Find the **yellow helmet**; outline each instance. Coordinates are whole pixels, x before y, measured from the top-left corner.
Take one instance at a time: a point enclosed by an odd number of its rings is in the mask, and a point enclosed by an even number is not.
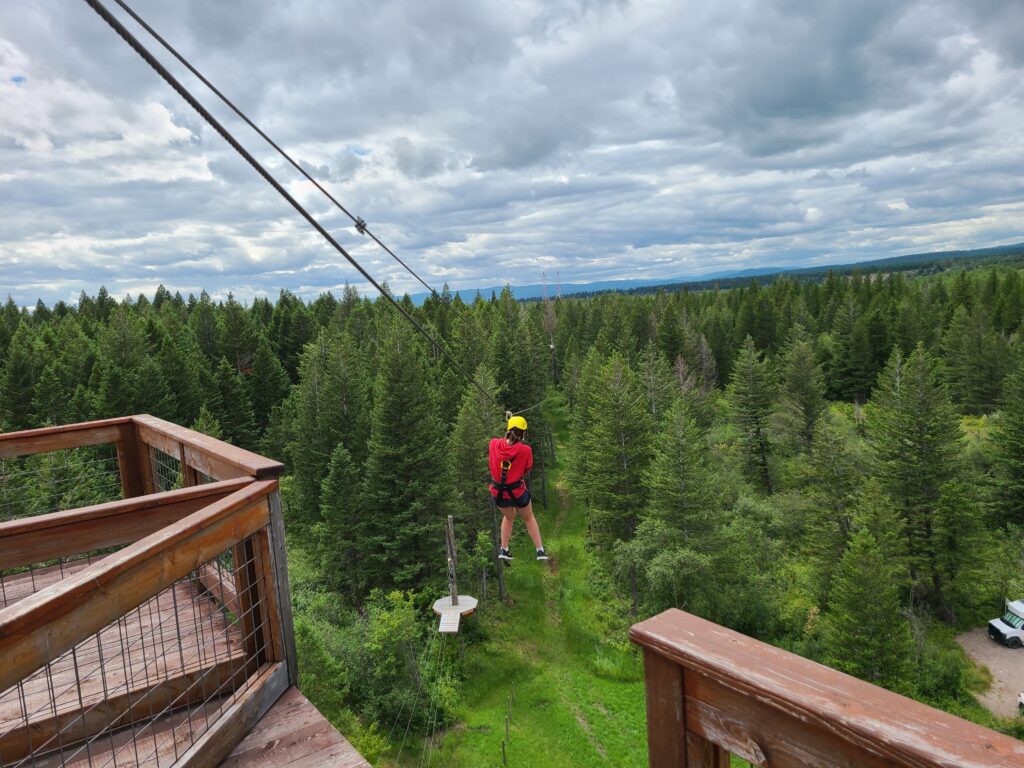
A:
[[[528,428],[527,422],[525,418],[521,416],[513,416],[508,420],[507,427],[508,430],[515,429],[521,430],[525,432]]]

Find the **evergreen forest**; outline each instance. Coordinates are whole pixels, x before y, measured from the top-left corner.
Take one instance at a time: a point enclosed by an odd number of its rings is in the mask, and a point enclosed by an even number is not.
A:
[[[387,304],[349,288],[306,302],[288,292],[246,303],[168,292],[117,300],[104,289],[73,304],[0,307],[0,430],[9,431],[146,412],[281,460],[288,467],[282,483],[303,691],[375,765],[427,764],[426,750],[446,765],[497,763],[509,684],[534,711],[516,726],[548,750],[548,765],[599,765],[601,759],[559,755],[540,729],[623,766],[644,754],[642,669],[625,635],[630,624],[670,607],[682,609],[989,726],[1024,737],[1024,721],[992,717],[971,695],[987,684],[953,637],[1002,613],[1003,601],[1024,596],[1024,266],[1004,263],[954,265],[939,272],[830,273],[819,279],[782,278],[730,287],[517,302],[509,290],[468,302],[448,293],[401,305],[445,347],[462,371]],[[506,601],[499,598],[486,461],[487,440],[502,433],[505,411],[524,411],[536,460],[531,483],[538,519],[554,559],[550,566],[533,563],[522,523],[517,521]],[[58,497],[39,495],[0,472],[5,515],[29,515],[101,501],[111,488],[84,461],[41,456],[29,460],[69,479]],[[481,597],[481,612],[465,621],[459,642],[440,646],[430,604],[447,591],[444,522],[455,518],[460,591]],[[571,702],[563,723],[557,701]]]

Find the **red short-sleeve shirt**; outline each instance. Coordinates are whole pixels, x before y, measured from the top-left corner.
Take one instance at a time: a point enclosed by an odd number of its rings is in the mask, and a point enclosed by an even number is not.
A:
[[[510,445],[504,438],[495,438],[490,441],[489,450],[489,467],[492,480],[496,484],[500,482],[502,470],[501,465],[506,459],[512,462],[506,477],[506,485],[511,485],[521,480],[532,467],[533,463],[532,447],[522,442],[518,442]],[[491,490],[492,496],[497,496],[497,491],[492,485]]]

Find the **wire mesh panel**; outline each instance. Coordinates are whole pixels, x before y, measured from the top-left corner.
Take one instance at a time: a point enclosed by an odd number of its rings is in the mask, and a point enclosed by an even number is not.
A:
[[[0,608],[4,608],[61,580],[80,571],[122,547],[111,547],[101,550],[96,550],[50,560],[44,563],[33,564],[0,570]]]
[[[0,766],[7,768],[59,765],[104,766],[170,766],[202,735],[232,701],[252,684],[259,666],[270,657],[269,603],[259,577],[268,566],[258,532],[206,563],[0,695]]]
[[[156,492],[169,491],[185,486],[180,458],[167,453],[153,446],[149,446],[150,455],[153,474],[154,488]]]
[[[122,498],[121,484],[116,449],[108,445],[63,450],[22,457],[0,459],[0,520],[10,520],[102,503]]]

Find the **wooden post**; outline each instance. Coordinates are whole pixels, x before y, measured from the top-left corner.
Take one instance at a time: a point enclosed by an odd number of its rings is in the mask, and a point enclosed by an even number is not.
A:
[[[128,424],[121,431],[121,436],[116,443],[116,447],[123,498],[134,498],[145,494],[140,467],[137,431],[133,424]]]
[[[178,456],[183,487],[191,487],[198,484],[198,480],[196,472],[192,467],[187,464],[185,452],[184,444],[178,443]]]
[[[447,554],[448,562],[448,573],[451,603],[452,606],[458,606],[457,569],[456,551],[454,529],[453,516],[449,515],[447,518],[446,535]]]
[[[494,558],[498,581],[499,591],[499,596],[503,600],[507,597],[507,593],[505,584],[504,567],[499,555],[500,545],[500,533],[497,507],[492,496],[491,500],[492,518],[492,533]]]
[[[644,649],[644,670],[646,701],[649,762],[650,768],[687,768],[684,677],[682,667],[650,650]]]
[[[287,566],[287,556],[280,490],[275,488],[268,496],[270,524],[269,529],[271,556],[277,593],[277,603],[280,614],[280,623],[289,675],[289,680],[292,685],[298,685],[298,672],[291,597]]]
[[[546,510],[548,506],[548,502],[546,488],[546,469],[543,455],[541,455],[540,467],[541,477],[541,492],[542,504]]]
[[[144,442],[140,435],[136,440],[137,470],[138,468],[139,478],[144,495],[156,492],[156,476],[154,470],[154,463],[150,445]]]
[[[259,576],[256,569],[255,558],[255,549],[252,541],[247,539],[232,547],[233,569],[240,613],[239,619],[243,640],[243,646],[248,657],[247,675],[252,675],[266,659],[266,638],[259,618]]]

